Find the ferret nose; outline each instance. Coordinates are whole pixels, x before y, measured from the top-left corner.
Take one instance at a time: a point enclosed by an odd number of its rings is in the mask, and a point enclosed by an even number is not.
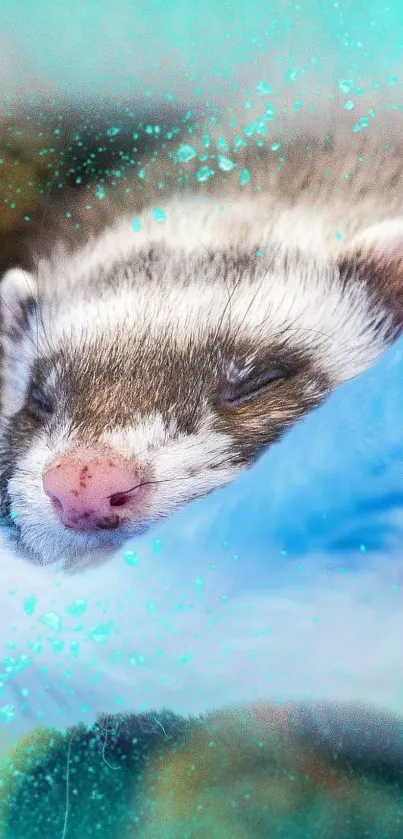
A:
[[[82,452],[66,453],[55,461],[43,472],[43,487],[46,494],[51,500],[55,511],[62,524],[69,528],[80,531],[112,530],[117,528],[127,521],[128,515],[136,502],[135,498],[139,489],[140,479],[135,464],[111,451],[95,452],[86,450]]]

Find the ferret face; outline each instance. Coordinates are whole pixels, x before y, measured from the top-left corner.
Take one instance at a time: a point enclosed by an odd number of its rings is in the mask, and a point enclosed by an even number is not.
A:
[[[114,547],[184,504],[230,482],[300,417],[320,403],[335,385],[366,369],[400,328],[392,312],[390,288],[373,289],[377,265],[359,252],[326,262],[273,245],[263,254],[241,250],[179,252],[161,244],[98,262],[90,248],[75,258],[61,256],[41,267],[35,278],[15,269],[7,274],[2,285],[3,349],[3,432],[1,442],[1,496],[3,512],[11,515],[22,546],[39,562],[74,561],[82,556]]]

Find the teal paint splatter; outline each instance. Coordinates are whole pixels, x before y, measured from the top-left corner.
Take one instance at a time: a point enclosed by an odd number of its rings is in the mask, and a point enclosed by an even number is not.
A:
[[[98,624],[90,629],[88,632],[88,637],[96,643],[105,643],[110,636],[111,629],[113,625],[113,622],[110,622],[106,624]]]
[[[185,144],[181,144],[178,148],[176,154],[176,158],[177,162],[186,163],[192,160],[196,155],[196,151],[192,146]]]
[[[239,180],[240,185],[243,186],[247,185],[250,181],[250,174],[248,169],[242,169]]]
[[[54,612],[48,612],[41,618],[41,622],[46,626],[56,631],[61,631],[62,627],[62,622],[59,614]]]
[[[49,638],[49,643],[55,653],[57,653],[61,652],[64,648],[64,641],[61,639],[55,639]]]
[[[65,611],[75,617],[79,617],[84,614],[87,609],[87,600],[75,600],[68,606],[67,606]]]
[[[237,165],[235,162],[228,158],[222,155],[218,155],[218,165],[221,170],[226,172],[230,171],[236,167]]]
[[[156,555],[160,555],[162,551],[163,545],[163,543],[161,539],[157,538],[152,540],[152,546],[153,554]]]
[[[216,147],[218,150],[228,152],[229,148],[228,144],[225,138],[223,137],[219,137],[216,142]]]
[[[139,558],[137,554],[134,550],[125,550],[123,554],[123,557],[126,564],[134,567],[138,565],[139,563]]]
[[[196,175],[196,179],[200,182],[205,182],[211,178],[215,173],[215,171],[209,167],[207,166],[203,166],[197,171]]]
[[[353,86],[353,81],[351,80],[340,80],[338,84],[340,90],[344,93],[348,93],[351,89]]]
[[[255,134],[258,134],[262,136],[266,136],[267,130],[264,120],[260,119],[261,120],[255,120],[250,123],[243,128],[243,131],[246,136],[251,137]]]
[[[31,595],[24,600],[23,606],[25,614],[28,616],[32,615],[34,613],[37,601],[37,600],[36,596],[32,595]]]
[[[156,208],[152,210],[152,215],[155,221],[159,222],[159,223],[167,221],[166,220],[166,216],[163,210],[159,208]]]
[[[369,121],[368,117],[361,117],[358,123],[353,126],[352,126],[351,130],[354,134],[358,132],[369,125]]]
[[[10,705],[6,705],[1,707],[0,708],[0,718],[2,722],[8,724],[14,719],[16,712],[15,706]]]
[[[260,82],[259,82],[256,88],[258,94],[261,95],[270,94],[272,93],[272,89],[270,87],[266,82],[262,81]]]
[[[142,655],[137,656],[133,655],[129,658],[129,663],[133,666],[137,666],[137,665],[141,666],[145,664],[146,662],[146,658]]]
[[[70,645],[70,651],[71,655],[75,658],[79,657],[80,650],[80,646],[78,641],[72,641]]]

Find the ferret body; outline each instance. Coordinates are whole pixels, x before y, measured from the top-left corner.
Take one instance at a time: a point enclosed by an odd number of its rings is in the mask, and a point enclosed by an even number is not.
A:
[[[156,192],[151,188],[83,245],[71,251],[60,240],[30,275],[18,267],[7,272],[2,283],[2,339],[3,361],[1,480],[3,512],[11,515],[20,546],[41,563],[61,558],[73,562],[84,554],[107,551],[182,505],[231,481],[301,417],[321,403],[336,386],[365,370],[402,331],[403,149],[399,137],[401,115],[394,122],[374,125],[364,138],[337,124],[331,134],[281,137],[282,163],[271,149],[238,148],[234,166],[224,163],[218,180],[200,170],[200,161],[189,161],[185,184],[198,182],[197,188]],[[155,181],[168,162],[150,162]]]

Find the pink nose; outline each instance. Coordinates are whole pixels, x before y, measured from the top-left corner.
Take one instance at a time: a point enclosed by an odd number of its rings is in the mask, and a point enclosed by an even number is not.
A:
[[[135,501],[135,497],[139,489],[140,481],[139,474],[134,464],[112,452],[86,450],[65,454],[52,463],[43,475],[43,487],[46,494],[51,500],[54,508],[61,522],[67,527],[82,531],[91,531],[99,529],[116,529],[127,520]]]

